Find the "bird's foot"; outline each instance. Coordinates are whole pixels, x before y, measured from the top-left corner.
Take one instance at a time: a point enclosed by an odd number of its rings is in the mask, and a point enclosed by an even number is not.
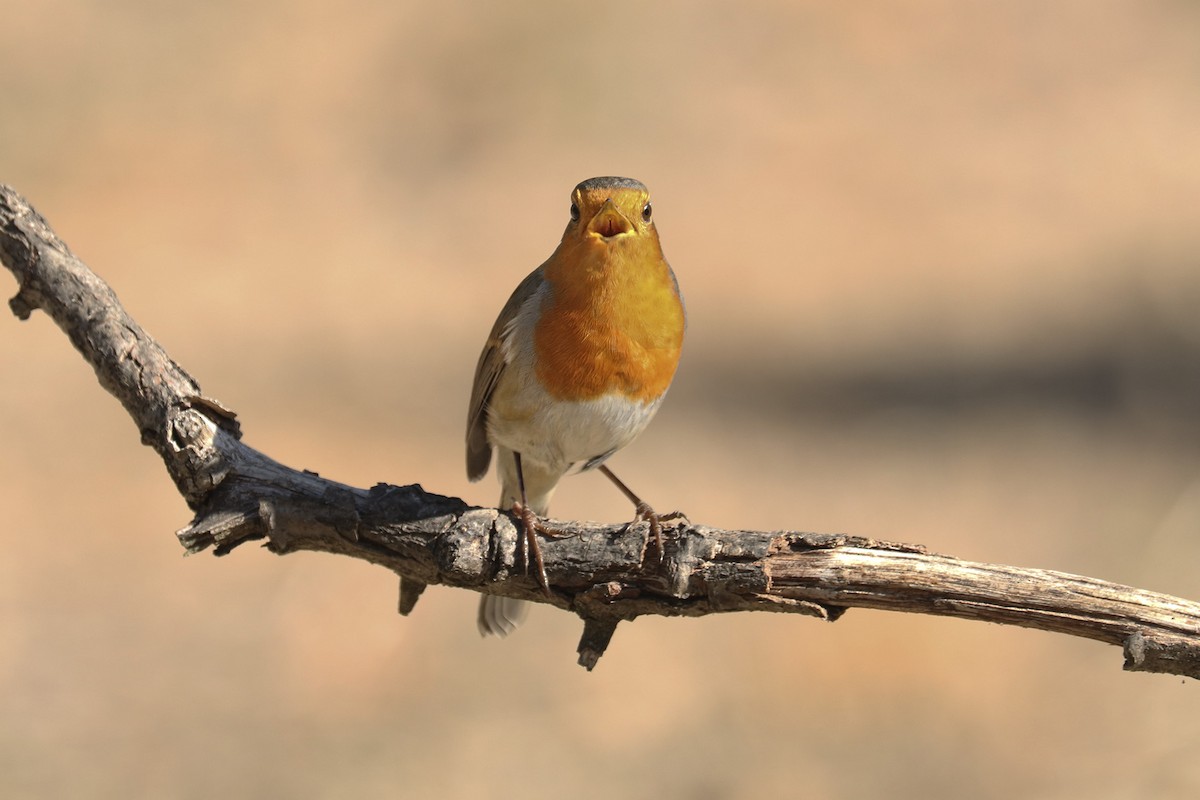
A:
[[[537,533],[544,533],[548,531],[533,511],[526,506],[519,502],[514,502],[512,513],[520,520],[519,549],[527,573],[533,566],[535,573],[535,577],[540,587],[547,596],[551,595],[543,558],[537,538]]]
[[[661,564],[665,557],[665,551],[662,534],[662,523],[682,519],[686,521],[687,519],[683,512],[676,511],[665,514],[659,514],[643,501],[639,501],[636,506],[635,517],[631,524],[641,521],[649,523],[650,533],[654,541],[659,563]]]

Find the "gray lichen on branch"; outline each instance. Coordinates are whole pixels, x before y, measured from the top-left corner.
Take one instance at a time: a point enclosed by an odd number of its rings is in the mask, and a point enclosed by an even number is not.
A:
[[[542,547],[551,593],[547,598],[519,562],[516,525],[509,515],[424,491],[419,485],[354,488],[281,464],[242,442],[235,414],[201,393],[199,385],[126,312],[109,286],[78,260],[28,202],[9,187],[0,185],[0,258],[17,278],[19,289],[9,306],[21,320],[42,309],[63,331],[134,420],[145,444],[153,447],[196,516],[177,536],[190,553],[210,549],[220,556],[248,541],[262,541],[278,555],[305,549],[338,553],[380,565],[400,576],[399,612],[410,613],[426,585],[435,583],[547,603],[577,614],[585,621],[578,661],[590,670],[605,651],[619,622],[645,615],[686,616],[753,610],[796,613],[833,621],[850,606],[930,614],[1004,623],[1079,636],[1123,647],[1126,669],[1200,677],[1200,603],[1065,573],[965,561],[926,552],[925,548],[843,535],[714,529],[679,519],[666,527],[666,558],[647,557],[651,537],[647,523],[609,525],[549,520],[546,526],[555,533]]]

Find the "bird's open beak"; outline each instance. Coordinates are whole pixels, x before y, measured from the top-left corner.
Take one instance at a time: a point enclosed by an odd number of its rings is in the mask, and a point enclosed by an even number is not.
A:
[[[633,226],[629,221],[617,208],[611,199],[608,199],[588,224],[588,230],[604,238],[610,238],[633,231]]]

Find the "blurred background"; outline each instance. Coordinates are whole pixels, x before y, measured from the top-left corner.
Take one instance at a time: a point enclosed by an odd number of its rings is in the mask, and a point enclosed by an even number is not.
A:
[[[912,542],[967,559],[1058,569],[1200,600],[1200,6],[1184,0],[855,3],[780,2],[436,3],[8,1],[0,34],[0,180],[17,187],[203,387],[241,415],[247,442],[288,464],[360,486],[412,482],[483,505],[496,500],[495,479],[467,484],[462,451],[466,405],[477,353],[507,293],[557,245],[574,183],[597,174],[630,175],[651,186],[662,241],[686,294],[690,325],[680,374],[654,425],[612,465],[650,503],[714,526],[842,532]],[[542,608],[509,641],[479,640],[472,594],[432,587],[409,619],[397,616],[395,577],[364,563],[314,553],[277,558],[249,545],[226,558],[184,557],[173,533],[190,519],[159,461],[54,325],[40,314],[27,323],[0,316],[0,794],[6,798],[759,797],[1195,797],[1200,790],[1200,693],[1180,678],[1122,673],[1119,649],[1039,632],[859,610],[834,625],[778,614],[625,624],[593,674],[575,665],[579,620]],[[553,511],[560,516],[625,521],[629,504],[600,476],[564,482]]]

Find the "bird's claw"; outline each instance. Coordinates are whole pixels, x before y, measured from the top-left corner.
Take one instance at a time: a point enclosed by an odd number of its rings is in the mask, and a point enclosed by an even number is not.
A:
[[[688,519],[682,512],[676,511],[665,514],[658,514],[646,502],[639,502],[636,507],[635,518],[631,524],[641,521],[648,522],[650,533],[654,541],[659,563],[663,562],[665,558],[665,551],[662,533],[662,523],[679,519]]]
[[[547,597],[551,596],[548,580],[540,547],[537,538],[537,534],[546,530],[534,512],[520,502],[516,502],[513,507],[512,512],[520,521],[520,528],[523,535],[518,538],[520,553],[527,573],[531,566],[535,567],[535,577],[540,587]]]

